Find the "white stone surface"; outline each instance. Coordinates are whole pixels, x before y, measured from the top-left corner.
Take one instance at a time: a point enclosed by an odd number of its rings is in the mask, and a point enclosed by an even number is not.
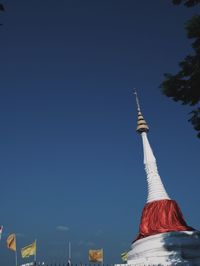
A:
[[[144,265],[144,266],[151,265],[161,265],[165,266],[170,265],[183,265],[194,266],[200,265],[200,231],[181,231],[179,232],[170,232],[166,233],[158,234],[151,236],[138,240],[132,244],[131,249],[128,254],[128,258],[127,265],[133,266]]]
[[[156,160],[154,156],[153,152],[149,143],[146,132],[142,132],[141,134],[143,143],[144,159],[145,170],[147,175],[148,193],[147,201],[148,203],[156,200],[170,199],[165,189],[160,177],[158,173],[157,167]]]

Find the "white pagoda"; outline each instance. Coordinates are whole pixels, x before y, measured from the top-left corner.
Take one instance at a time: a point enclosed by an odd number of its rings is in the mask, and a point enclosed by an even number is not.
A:
[[[131,250],[127,254],[127,265],[134,266],[138,266],[161,265],[165,266],[170,265],[177,265],[200,266],[200,232],[187,225],[184,219],[181,211],[176,201],[170,199],[166,191],[158,172],[156,160],[148,140],[147,134],[149,130],[148,126],[142,115],[137,94],[135,91],[138,112],[137,131],[141,136],[143,145],[145,170],[147,178],[148,192],[147,201],[143,209],[140,223],[138,236],[136,237],[131,246]]]

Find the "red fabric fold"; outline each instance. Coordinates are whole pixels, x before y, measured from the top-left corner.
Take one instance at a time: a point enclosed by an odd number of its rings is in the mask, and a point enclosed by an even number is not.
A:
[[[139,229],[139,233],[137,237],[134,241],[152,235],[166,232],[177,231],[191,231],[195,230],[192,227],[188,226],[183,217],[183,215],[176,201],[172,200],[166,200],[168,199],[164,200],[160,200],[151,202],[146,204],[143,210]]]

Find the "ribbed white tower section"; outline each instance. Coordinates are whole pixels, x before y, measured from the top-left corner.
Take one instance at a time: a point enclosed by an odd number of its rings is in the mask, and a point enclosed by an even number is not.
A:
[[[149,128],[147,124],[142,115],[140,108],[138,97],[136,91],[135,92],[134,91],[136,98],[138,114],[137,132],[141,134],[143,146],[144,158],[145,172],[146,170],[147,180],[148,190],[147,203],[158,200],[166,199],[170,199],[165,189],[160,177],[158,173],[157,167],[156,160],[148,140],[147,133],[149,130]]]
[[[148,192],[147,203],[157,200],[166,199],[170,199],[165,189],[160,177],[158,173],[157,167],[156,160],[154,156],[153,152],[149,143],[146,132],[142,132],[141,135],[143,144],[144,158],[145,171],[146,171],[147,178]]]

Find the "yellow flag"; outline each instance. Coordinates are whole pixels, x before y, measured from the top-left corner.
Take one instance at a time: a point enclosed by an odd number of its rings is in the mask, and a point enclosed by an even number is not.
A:
[[[128,258],[128,252],[123,252],[121,255],[121,257],[122,261],[126,262]]]
[[[94,262],[102,262],[103,260],[103,249],[98,249],[96,250],[89,250],[89,261]]]
[[[36,255],[36,241],[33,242],[33,243],[27,246],[25,246],[25,247],[21,249],[21,254],[22,258],[28,257],[34,255]]]
[[[8,236],[7,241],[7,248],[12,249],[10,250],[16,251],[16,238],[15,234],[12,234]]]

